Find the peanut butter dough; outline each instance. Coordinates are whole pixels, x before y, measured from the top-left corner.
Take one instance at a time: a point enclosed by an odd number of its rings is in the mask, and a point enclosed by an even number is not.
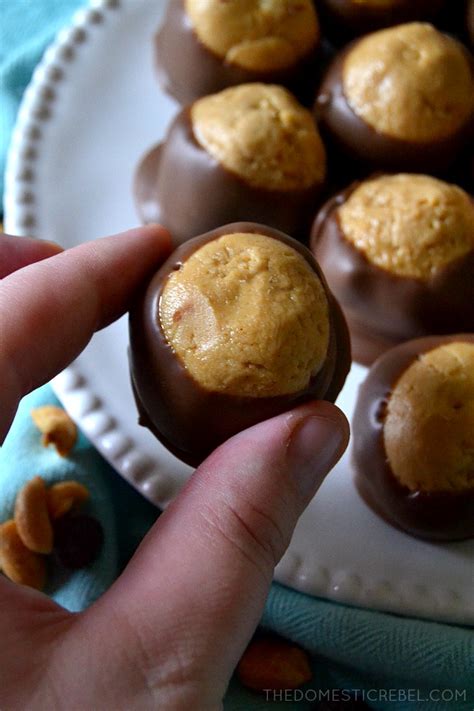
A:
[[[345,238],[364,254],[366,258],[379,267],[403,277],[427,279],[451,262],[474,250],[474,205],[468,194],[458,187],[426,175],[398,174],[364,181],[338,210],[338,217]]]
[[[160,323],[167,341],[192,377],[206,390],[240,396],[264,397],[295,393],[307,386],[310,378],[320,370],[326,357],[329,340],[329,316],[327,298],[319,278],[300,254],[280,241],[263,235],[234,233],[223,236],[204,245],[187,259],[180,270],[171,274],[162,292],[159,308]]]
[[[253,83],[230,88],[197,101],[192,106],[191,117],[194,134],[197,141],[211,156],[228,170],[236,174],[253,187],[275,190],[295,190],[309,188],[324,182],[326,168],[325,149],[310,113],[298,103],[290,93],[280,86]]]
[[[370,34],[357,43],[347,56],[343,68],[343,90],[350,107],[360,119],[379,132],[394,138],[421,143],[449,137],[457,131],[468,121],[474,110],[474,80],[466,52],[459,43],[437,31],[433,26],[423,23],[408,23]]]
[[[390,397],[384,427],[384,444],[391,470],[400,483],[412,490],[425,492],[470,491],[474,490],[474,347],[472,343],[455,342],[440,346],[420,356],[402,375],[396,384]]]
[[[319,24],[312,0],[235,0],[231,2],[219,0],[186,0],[185,8],[197,37],[204,46],[226,62],[251,71],[276,71],[290,67],[314,49],[319,40]]]

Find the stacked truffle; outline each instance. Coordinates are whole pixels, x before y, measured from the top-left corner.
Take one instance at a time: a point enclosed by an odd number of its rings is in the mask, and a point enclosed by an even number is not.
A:
[[[140,163],[135,177],[135,197],[142,221],[164,223],[179,247],[136,304],[131,321],[131,374],[142,421],[175,453],[194,464],[232,433],[310,397],[336,398],[348,370],[349,346],[339,300],[350,328],[356,359],[368,364],[386,350],[403,343],[413,356],[410,339],[438,335],[464,350],[465,337],[445,335],[474,332],[474,204],[472,199],[474,112],[474,63],[469,47],[473,34],[474,3],[470,0],[453,13],[445,0],[286,0],[235,0],[231,2],[179,0],[170,3],[163,26],[154,39],[155,64],[162,87],[183,105],[162,143],[150,149]],[[389,434],[395,431],[388,402],[387,432],[374,445],[387,455],[396,485],[410,498],[414,492],[430,500],[452,488],[452,463],[446,462],[448,486],[426,472],[430,483],[404,479],[387,452],[406,447]],[[277,253],[290,249],[300,277],[284,272],[288,301],[264,300],[253,290],[255,277],[274,286],[282,276]],[[404,516],[387,512],[361,474],[358,485],[365,499],[389,520],[417,535],[430,536],[428,524],[403,523]],[[410,406],[407,388],[398,390],[397,378],[405,378],[403,368],[384,387],[393,394],[393,407]],[[297,330],[302,323],[317,336],[302,349]],[[253,332],[272,345],[257,352],[247,349]],[[433,538],[461,537],[467,530],[448,525]],[[455,492],[462,498],[474,490],[473,478],[467,475]],[[372,408],[367,395],[361,396],[360,422]],[[298,279],[314,297],[307,302],[298,296]],[[312,261],[302,244],[294,243],[287,235],[309,245],[318,262]],[[356,453],[365,432],[355,427]],[[452,384],[453,369],[448,368],[443,382]],[[201,411],[206,413],[203,427],[195,427]],[[261,305],[259,313],[247,310],[249,303]]]
[[[253,83],[229,88],[211,96],[201,98],[180,112],[170,126],[166,141],[146,155],[137,171],[135,187],[138,209],[144,222],[160,222],[169,229],[177,245],[201,233],[238,219],[252,220],[282,230],[302,239],[307,235],[325,179],[326,169],[325,149],[310,113],[285,89],[276,85]]]

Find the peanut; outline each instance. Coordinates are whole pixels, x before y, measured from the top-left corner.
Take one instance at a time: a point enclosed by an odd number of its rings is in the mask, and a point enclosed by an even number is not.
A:
[[[53,531],[48,511],[47,498],[47,492],[44,480],[37,476],[24,485],[18,494],[16,499],[14,517],[18,533],[24,545],[33,552],[47,554],[51,552],[53,547]]]
[[[34,422],[43,435],[42,442],[45,447],[53,443],[60,456],[66,457],[73,448],[77,438],[77,428],[74,422],[62,408],[51,405],[46,405],[32,410],[31,415]]]
[[[40,590],[44,587],[46,579],[46,563],[44,558],[25,547],[18,533],[15,521],[12,519],[0,525],[0,568],[7,577],[14,582]]]
[[[311,680],[312,676],[308,655],[303,649],[288,641],[272,636],[256,637],[250,643],[237,666],[237,674],[242,684],[248,688],[256,691],[294,689]]]
[[[51,520],[55,520],[68,513],[71,509],[84,502],[89,498],[89,493],[88,489],[77,481],[71,480],[57,483],[51,486],[47,491],[47,506]]]

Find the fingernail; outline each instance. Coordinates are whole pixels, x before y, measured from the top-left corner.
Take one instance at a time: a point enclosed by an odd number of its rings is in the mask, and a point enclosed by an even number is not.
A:
[[[287,452],[290,466],[294,472],[298,487],[303,498],[309,500],[315,493],[327,474],[337,462],[341,455],[346,436],[341,422],[314,415],[302,419],[297,423],[292,433]]]

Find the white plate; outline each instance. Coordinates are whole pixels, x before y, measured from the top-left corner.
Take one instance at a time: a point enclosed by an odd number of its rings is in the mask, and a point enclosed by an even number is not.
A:
[[[165,3],[158,0],[100,0],[76,15],[71,26],[61,32],[35,73],[22,105],[8,161],[5,204],[6,228],[10,233],[39,235],[69,246],[137,225],[130,187],[135,166],[143,151],[162,137],[177,106],[158,90],[152,71],[151,38],[161,20]],[[276,579],[298,590],[347,603],[405,614],[474,625],[473,569],[474,541],[439,546],[418,541],[387,526],[362,503],[354,490],[347,454],[334,470],[302,518],[287,552],[276,571]],[[94,444],[125,478],[155,503],[164,507],[177,492],[191,471],[166,451],[145,428],[139,428],[128,377],[126,319],[97,334],[77,362],[53,381],[57,394]],[[365,372],[354,365],[338,403],[350,418],[357,388]]]

